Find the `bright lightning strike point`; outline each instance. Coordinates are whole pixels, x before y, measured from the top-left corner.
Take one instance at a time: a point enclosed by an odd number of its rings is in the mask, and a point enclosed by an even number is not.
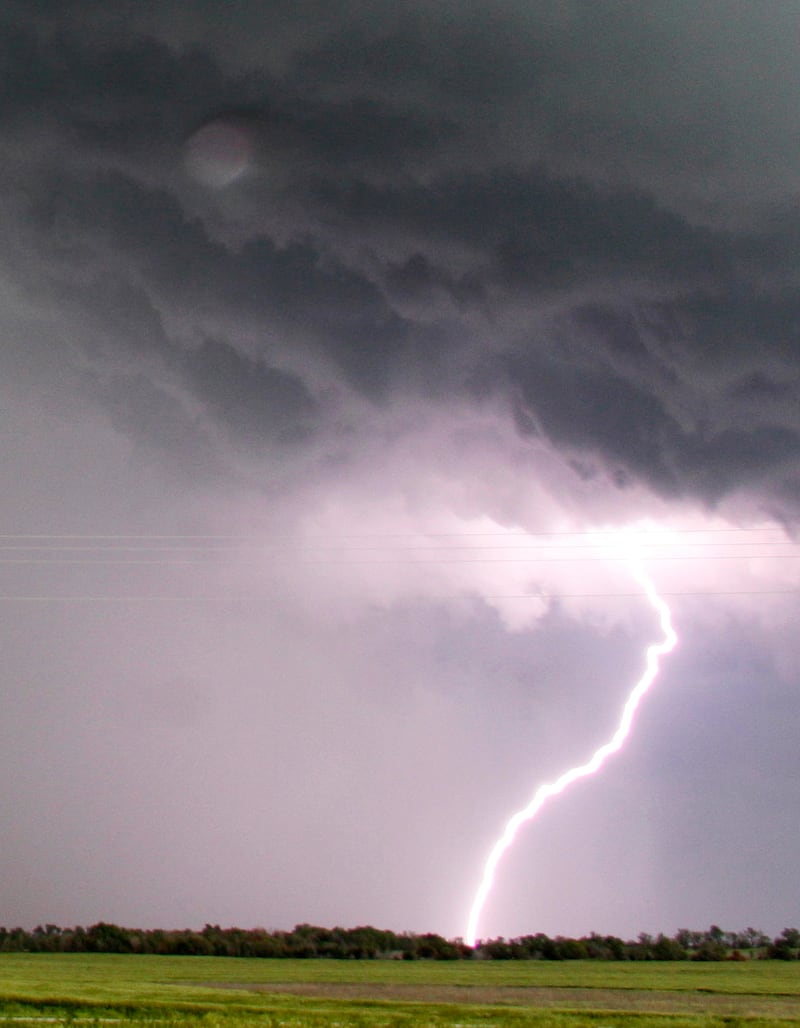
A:
[[[632,562],[633,575],[642,587],[647,598],[658,613],[664,637],[661,642],[651,645],[646,652],[646,665],[642,676],[632,689],[624,706],[617,730],[609,741],[597,749],[587,763],[568,770],[552,783],[540,785],[527,806],[513,815],[506,824],[503,832],[490,852],[484,868],[483,876],[471,907],[465,938],[466,945],[475,947],[479,918],[494,882],[495,873],[502,856],[512,844],[520,827],[535,817],[548,799],[561,793],[576,780],[592,775],[601,769],[608,757],[620,750],[630,733],[635,715],[641,701],[654,681],[660,669],[660,658],[671,652],[679,641],[672,625],[670,610],[666,603],[658,594],[654,585],[637,562]]]

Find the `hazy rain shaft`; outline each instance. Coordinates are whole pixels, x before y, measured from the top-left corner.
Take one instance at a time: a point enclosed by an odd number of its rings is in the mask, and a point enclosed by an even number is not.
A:
[[[756,925],[771,934],[797,921],[794,763],[800,722],[797,639],[800,484],[800,248],[797,57],[800,12],[788,4],[621,5],[608,2],[325,4],[30,4],[9,0],[0,16],[0,109],[3,236],[0,245],[0,492],[0,749],[4,923],[289,926],[304,922],[461,934],[486,856],[511,812],[611,738],[654,633],[653,610],[627,570],[631,544],[682,637],[641,706],[626,746],[519,830],[481,915],[480,935],[672,932],[681,927]]]

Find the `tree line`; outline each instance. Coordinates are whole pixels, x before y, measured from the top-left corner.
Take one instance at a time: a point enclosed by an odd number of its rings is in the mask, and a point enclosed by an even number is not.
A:
[[[32,930],[0,927],[0,952],[138,953],[167,955],[290,958],[442,960],[478,959],[499,960],[683,960],[710,961],[760,959],[797,960],[800,956],[800,930],[787,927],[774,939],[753,928],[731,933],[713,925],[706,931],[679,930],[673,936],[640,934],[635,941],[594,933],[578,938],[559,936],[552,938],[542,933],[509,939],[501,937],[481,941],[472,949],[460,939],[449,940],[437,934],[396,933],[367,926],[352,928],[324,928],[302,923],[290,931],[268,931],[206,924],[202,930],[131,929],[100,921],[89,927],[63,928],[53,924],[40,925]]]

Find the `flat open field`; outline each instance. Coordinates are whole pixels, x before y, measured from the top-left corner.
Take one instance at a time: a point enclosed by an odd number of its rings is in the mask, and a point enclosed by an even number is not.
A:
[[[223,1025],[338,1026],[442,1026],[484,1028],[526,1024],[550,1028],[592,1025],[596,1028],[673,1028],[746,1024],[751,1028],[800,1021],[800,963],[767,962],[731,963],[478,962],[326,961],[255,960],[228,958],[92,955],[0,954],[0,1025],[57,1023]]]

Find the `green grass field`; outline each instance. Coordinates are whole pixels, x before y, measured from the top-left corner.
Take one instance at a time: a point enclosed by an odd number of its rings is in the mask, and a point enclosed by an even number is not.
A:
[[[563,1028],[589,1024],[595,1028],[673,1028],[746,1024],[751,1028],[800,1021],[800,963],[757,961],[745,963],[462,962],[442,963],[388,961],[256,960],[226,958],[93,955],[0,954],[0,1026],[50,1023],[220,1025],[232,1028],[249,1024],[290,1028],[321,1026],[377,1028],[381,1026],[434,1026],[444,1028],[504,1028],[516,1025]]]

